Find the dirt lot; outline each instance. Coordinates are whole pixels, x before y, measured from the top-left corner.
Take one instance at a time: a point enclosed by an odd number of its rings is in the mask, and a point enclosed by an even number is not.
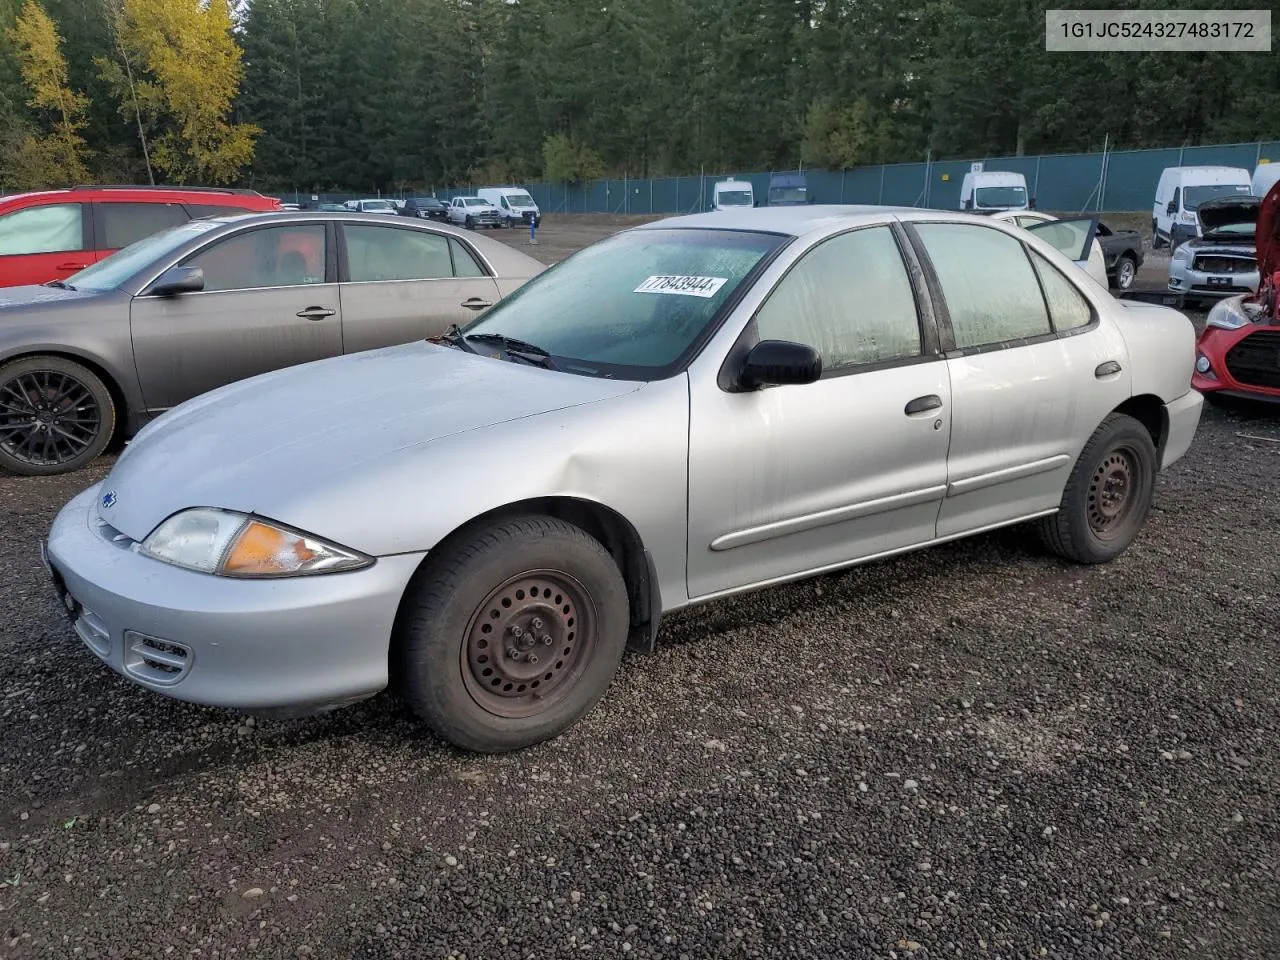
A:
[[[1280,495],[1280,420],[1271,410],[1208,411],[1190,455],[1160,478],[1154,512],[1138,544],[1111,566],[1081,569],[1048,557],[1017,529],[691,611],[666,623],[655,656],[631,656],[602,706],[562,739],[516,756],[477,759],[442,747],[386,696],[324,717],[279,722],[184,705],[145,692],[108,673],[69,631],[38,562],[36,544],[63,501],[107,472],[108,463],[66,479],[0,479],[0,958],[246,957],[395,958],[721,957],[1272,958],[1280,954]],[[537,253],[550,259],[621,222],[565,223],[548,218]]]

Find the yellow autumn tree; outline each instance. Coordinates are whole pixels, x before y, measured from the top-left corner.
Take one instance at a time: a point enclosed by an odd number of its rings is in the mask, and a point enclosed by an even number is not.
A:
[[[27,0],[8,35],[16,50],[21,76],[30,94],[28,104],[37,110],[49,126],[49,133],[25,135],[14,155],[9,158],[10,175],[23,187],[39,187],[87,180],[88,176],[84,161],[85,142],[81,134],[90,100],[70,87],[66,60],[62,52],[62,41],[53,22],[37,0]]]
[[[118,91],[123,111],[136,115],[140,135],[146,145],[145,124],[154,125],[149,162],[175,180],[215,184],[231,182],[252,159],[258,126],[231,122],[230,116],[243,73],[241,52],[232,35],[231,9],[228,0],[120,0],[112,18],[117,37],[118,63],[98,62],[104,76]]]

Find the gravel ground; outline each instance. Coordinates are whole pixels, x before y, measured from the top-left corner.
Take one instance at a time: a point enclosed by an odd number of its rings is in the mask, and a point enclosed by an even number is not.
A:
[[[1271,410],[1208,411],[1191,454],[1161,478],[1147,531],[1123,558],[1103,568],[1074,567],[1047,556],[1017,529],[687,612],[668,620],[655,656],[631,656],[601,707],[559,740],[511,757],[477,758],[442,747],[386,696],[318,719],[272,720],[183,705],[142,691],[109,673],[70,635],[38,563],[36,545],[58,506],[108,466],[61,479],[0,478],[0,903],[0,957],[274,957],[395,958],[708,957],[1271,958],[1280,954],[1280,656],[1280,441],[1280,421]]]

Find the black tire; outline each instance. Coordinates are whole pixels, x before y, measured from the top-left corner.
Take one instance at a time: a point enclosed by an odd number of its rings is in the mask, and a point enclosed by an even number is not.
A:
[[[474,218],[471,216],[467,216],[465,219],[465,228],[469,230],[474,230]]]
[[[398,616],[393,641],[393,679],[406,702],[442,739],[467,750],[501,753],[526,747],[557,736],[588,712],[606,691],[622,659],[630,624],[627,589],[614,559],[599,542],[574,525],[544,515],[509,519],[475,532],[424,566],[410,585]]]
[[[1164,245],[1159,235],[1156,220],[1153,218],[1152,225],[1152,243],[1151,245],[1153,250],[1158,250]]]
[[[1124,414],[1112,414],[1105,418],[1086,444],[1067,481],[1058,513],[1041,519],[1040,530],[1045,545],[1059,556],[1081,563],[1094,564],[1108,562],[1116,558],[1130,545],[1142,528],[1150,508],[1157,469],[1157,453],[1150,434],[1140,422]]]
[[[1128,254],[1123,254],[1117,260],[1111,281],[1111,285],[1116,289],[1127,290],[1131,288],[1136,277],[1137,267],[1135,259]]]
[[[100,455],[112,439],[118,421],[115,401],[101,378],[81,364],[56,356],[37,356],[16,360],[0,367],[0,467],[24,476],[43,476],[67,473],[81,468]]]

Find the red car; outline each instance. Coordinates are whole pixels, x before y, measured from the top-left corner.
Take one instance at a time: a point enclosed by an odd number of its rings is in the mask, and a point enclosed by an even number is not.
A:
[[[1280,403],[1280,182],[1267,193],[1259,209],[1255,236],[1259,283],[1257,293],[1228,298],[1217,303],[1211,310],[1197,345],[1197,356],[1192,385],[1210,400],[1226,397],[1241,397]]]
[[[260,212],[280,209],[280,200],[252,191],[226,188],[77,186],[72,188],[18,194],[0,198],[0,287],[43,283],[64,278],[108,256],[116,250],[157,231],[201,217],[247,211]]]

